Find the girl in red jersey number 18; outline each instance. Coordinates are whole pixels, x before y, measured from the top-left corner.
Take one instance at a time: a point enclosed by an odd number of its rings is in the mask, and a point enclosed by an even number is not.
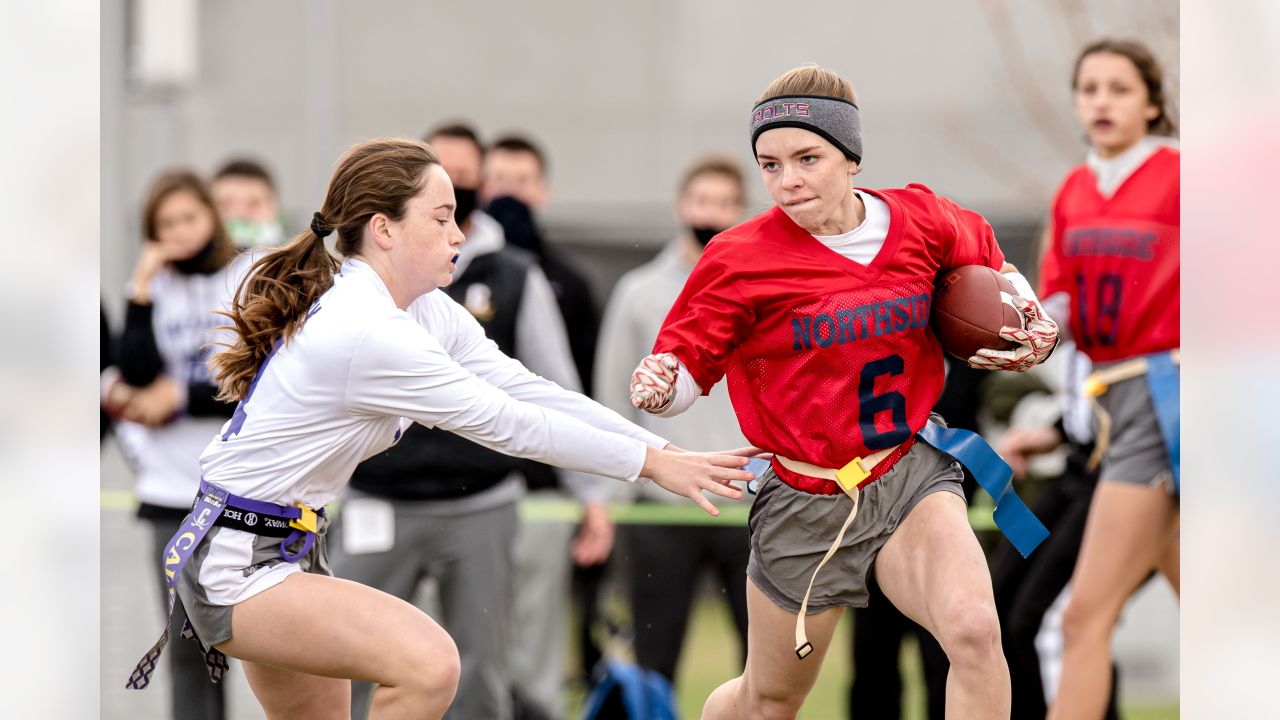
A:
[[[1179,367],[1179,279],[1180,207],[1179,152],[1167,136],[1174,131],[1165,111],[1161,69],[1148,49],[1135,42],[1106,40],[1087,46],[1078,57],[1072,82],[1076,114],[1092,144],[1087,161],[1068,175],[1054,200],[1050,243],[1042,270],[1042,290],[1049,313],[1069,328],[1079,348],[1093,360],[1096,369],[1085,389],[1095,400],[1100,478],[1091,506],[1063,625],[1065,645],[1061,681],[1048,717],[1055,720],[1102,717],[1111,684],[1110,639],[1123,605],[1154,569],[1164,574],[1175,592],[1179,591]]]
[[[1008,488],[1009,468],[976,436],[929,419],[944,381],[942,349],[928,326],[935,275],[954,267],[977,264],[1008,272],[1020,295],[1012,301],[1024,317],[1023,327],[1004,331],[1019,346],[1007,351],[980,350],[970,363],[994,369],[1024,370],[1048,357],[1058,329],[1043,313],[1027,281],[1007,264],[987,221],[921,185],[879,190],[853,188],[851,178],[861,169],[862,145],[856,100],[851,83],[824,69],[806,65],[779,76],[756,102],[750,118],[751,137],[762,178],[776,206],[712,239],[668,315],[651,355],[642,360],[632,379],[632,404],[659,415],[678,414],[725,376],[744,436],[774,456],[763,473],[749,522],[751,551],[748,567],[748,647],[746,672],[715,690],[704,707],[703,718],[794,717],[814,683],[842,608],[866,606],[870,571],[894,605],[937,637],[951,662],[946,710],[956,717],[1008,718],[1010,689],[987,565],[967,518],[958,459],[1002,502],[996,516],[1018,549],[1028,553],[1047,533]]]

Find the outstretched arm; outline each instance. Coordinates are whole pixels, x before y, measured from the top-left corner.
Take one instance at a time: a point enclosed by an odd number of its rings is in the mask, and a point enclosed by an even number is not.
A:
[[[487,337],[478,322],[461,306],[442,297],[443,303],[431,308],[420,300],[410,307],[410,314],[421,325],[444,324],[449,356],[465,369],[516,399],[569,415],[598,428],[634,439],[653,447],[663,447],[669,444],[666,440],[630,422],[618,414],[580,393],[566,389],[532,372],[518,361],[506,355]],[[438,314],[431,318],[426,317],[434,310]]]
[[[598,428],[571,415],[518,399],[473,374],[452,359],[431,334],[405,316],[397,316],[370,325],[352,359],[346,404],[355,412],[408,417],[424,425],[444,429],[505,454],[537,460],[569,469],[631,481],[647,476],[671,492],[689,497],[715,515],[715,510],[700,494],[704,489],[735,499],[741,493],[729,483],[750,480],[751,473],[738,469],[747,462],[741,456],[673,452],[646,445],[639,440]]]

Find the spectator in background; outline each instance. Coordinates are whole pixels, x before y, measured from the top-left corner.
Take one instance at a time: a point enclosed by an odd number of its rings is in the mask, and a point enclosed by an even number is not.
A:
[[[567,590],[571,525],[550,526],[560,541],[541,540],[529,550],[546,556],[547,576],[525,577],[515,564],[513,549],[518,537],[516,502],[525,494],[520,471],[530,463],[481,446],[456,434],[413,424],[395,446],[357,466],[345,509],[335,524],[335,574],[410,600],[421,578],[431,576],[438,582],[443,625],[456,642],[462,663],[458,692],[447,717],[497,719],[512,718],[511,655],[514,639],[511,601],[530,592],[542,593],[535,601],[562,614]],[[535,373],[574,391],[579,384],[553,294],[531,253],[506,246],[500,225],[477,207],[477,192],[481,183],[483,149],[475,132],[467,125],[453,124],[435,128],[425,136],[454,185],[456,221],[467,239],[459,251],[453,282],[444,290],[479,321],[489,339]],[[565,471],[566,480],[592,505],[580,541],[596,555],[608,555],[613,532],[602,503],[593,500],[604,493],[604,479]],[[564,633],[562,623],[559,636],[549,636],[537,662],[556,671]],[[372,690],[370,683],[353,683],[353,718],[364,718]],[[368,518],[384,518],[391,544],[371,546]],[[567,587],[556,595],[556,583]]]
[[[502,225],[508,243],[533,253],[551,285],[564,322],[574,363],[586,394],[594,397],[593,381],[599,318],[590,288],[583,275],[546,243],[534,215],[545,207],[550,199],[548,163],[545,153],[530,138],[517,134],[508,134],[491,143],[485,158],[485,181],[481,191],[481,199],[488,213]],[[575,580],[582,600],[581,625],[576,633],[583,671],[589,671],[601,655],[590,630],[597,613],[596,602],[604,574],[603,565],[590,563],[579,557]],[[550,469],[526,468],[526,477],[530,490],[547,493],[556,484]],[[517,664],[539,669],[544,678],[550,670],[536,657],[539,648],[520,643],[534,654],[520,652],[527,660],[517,660]]]
[[[590,288],[582,274],[548,246],[536,222],[535,214],[545,207],[550,197],[546,156],[540,148],[527,138],[517,135],[506,135],[490,145],[485,162],[485,182],[481,195],[488,211],[504,228],[508,242],[534,253],[552,286],[565,323],[575,364],[587,395],[593,396],[592,379],[599,318]]]
[[[197,176],[184,170],[161,174],[150,186],[142,217],[145,238],[126,293],[128,301],[115,372],[109,367],[104,378],[106,410],[121,421],[115,426],[121,445],[137,474],[138,516],[151,525],[153,542],[146,552],[157,560],[190,509],[200,483],[199,455],[234,411],[234,405],[216,400],[217,388],[206,365],[219,328],[227,320],[214,312],[228,309],[232,295],[247,269],[248,256],[239,256],[222,225],[208,189]],[[224,684],[211,684],[199,644],[177,639],[186,616],[179,603],[171,619],[171,635],[178,645],[169,654],[173,677],[173,717],[183,720],[221,719],[225,714]],[[162,609],[167,607],[167,592],[161,564],[154,563]]]
[[[100,305],[100,378],[105,380],[109,368],[114,367],[115,361],[114,340],[104,305]],[[111,420],[106,408],[105,397],[106,386],[103,386],[104,401],[100,403],[100,442],[104,440],[111,428]]]
[[[263,165],[251,159],[233,158],[224,164],[214,176],[211,186],[213,197],[233,242],[241,248],[277,247],[287,239],[273,179]]]
[[[747,197],[743,173],[732,159],[710,155],[693,163],[685,172],[679,187],[675,212],[681,229],[654,260],[622,276],[605,310],[596,365],[598,401],[643,427],[660,428],[675,445],[683,447],[735,447],[746,446],[724,384],[715,386],[707,397],[679,417],[664,420],[634,408],[629,399],[628,385],[635,359],[649,353],[665,316],[712,236],[740,222]],[[631,525],[624,530],[624,576],[628,581],[635,634],[636,663],[660,673],[673,683],[700,572],[705,568],[715,573],[715,585],[728,603],[741,654],[746,654],[746,568],[749,555],[749,536],[743,527],[695,525]],[[646,486],[625,494],[649,501],[668,502]]]

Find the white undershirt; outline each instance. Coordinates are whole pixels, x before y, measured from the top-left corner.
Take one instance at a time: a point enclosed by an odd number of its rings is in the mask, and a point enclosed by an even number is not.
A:
[[[827,236],[813,235],[814,238],[829,248],[847,258],[862,265],[868,265],[874,260],[886,240],[890,222],[890,212],[887,203],[877,197],[854,190],[854,194],[862,199],[865,209],[865,216],[863,222],[851,230],[842,234]]]
[[[863,200],[865,211],[864,219],[858,226],[842,234],[827,236],[813,235],[814,238],[832,250],[849,259],[864,266],[870,264],[878,254],[887,238],[890,224],[890,211],[887,203],[878,197],[853,190],[854,194]],[[658,415],[665,417],[673,417],[686,411],[702,393],[702,389],[696,383],[685,365],[681,361],[676,381],[676,394],[667,410]]]
[[[1129,176],[1135,171],[1153,154],[1162,147],[1177,147],[1177,140],[1168,137],[1147,135],[1132,146],[1119,154],[1109,158],[1103,158],[1094,150],[1090,150],[1085,162],[1096,178],[1098,192],[1104,197],[1110,197]]]

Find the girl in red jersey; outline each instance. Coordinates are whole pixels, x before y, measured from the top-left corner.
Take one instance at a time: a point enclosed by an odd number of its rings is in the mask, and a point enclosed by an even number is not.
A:
[[[929,416],[944,381],[942,351],[928,323],[935,275],[956,266],[978,264],[1007,272],[1022,296],[1009,300],[1024,316],[1023,327],[1003,329],[1018,348],[1006,351],[980,350],[970,363],[1022,371],[1047,357],[1056,340],[1056,326],[1044,316],[1029,285],[1005,259],[986,220],[919,185],[876,191],[851,188],[863,155],[856,102],[851,83],[820,67],[806,66],[787,72],[772,83],[753,108],[750,126],[761,175],[776,207],[712,239],[673,306],[654,347],[632,377],[632,404],[661,416],[681,412],[725,375],[743,433],[754,445],[774,453],[752,509],[748,594],[748,655],[744,674],[717,688],[704,706],[704,718],[793,717],[812,688],[842,608],[865,606],[870,569],[892,603],[936,636],[951,660],[947,716],[1008,718],[1010,689],[986,561],[967,520],[958,464],[934,445],[943,430]]]
[[[1072,83],[1076,114],[1092,143],[1088,160],[1068,174],[1053,204],[1051,243],[1043,263],[1042,290],[1049,313],[1068,326],[1080,349],[1093,360],[1097,369],[1087,389],[1097,401],[1101,476],[1092,502],[1063,625],[1065,644],[1063,672],[1049,718],[1098,718],[1104,714],[1111,682],[1110,643],[1113,628],[1126,602],[1153,570],[1158,570],[1179,591],[1178,412],[1180,154],[1167,137],[1173,126],[1165,114],[1161,70],[1148,49],[1136,42],[1105,40],[1086,46],[1077,59]]]

